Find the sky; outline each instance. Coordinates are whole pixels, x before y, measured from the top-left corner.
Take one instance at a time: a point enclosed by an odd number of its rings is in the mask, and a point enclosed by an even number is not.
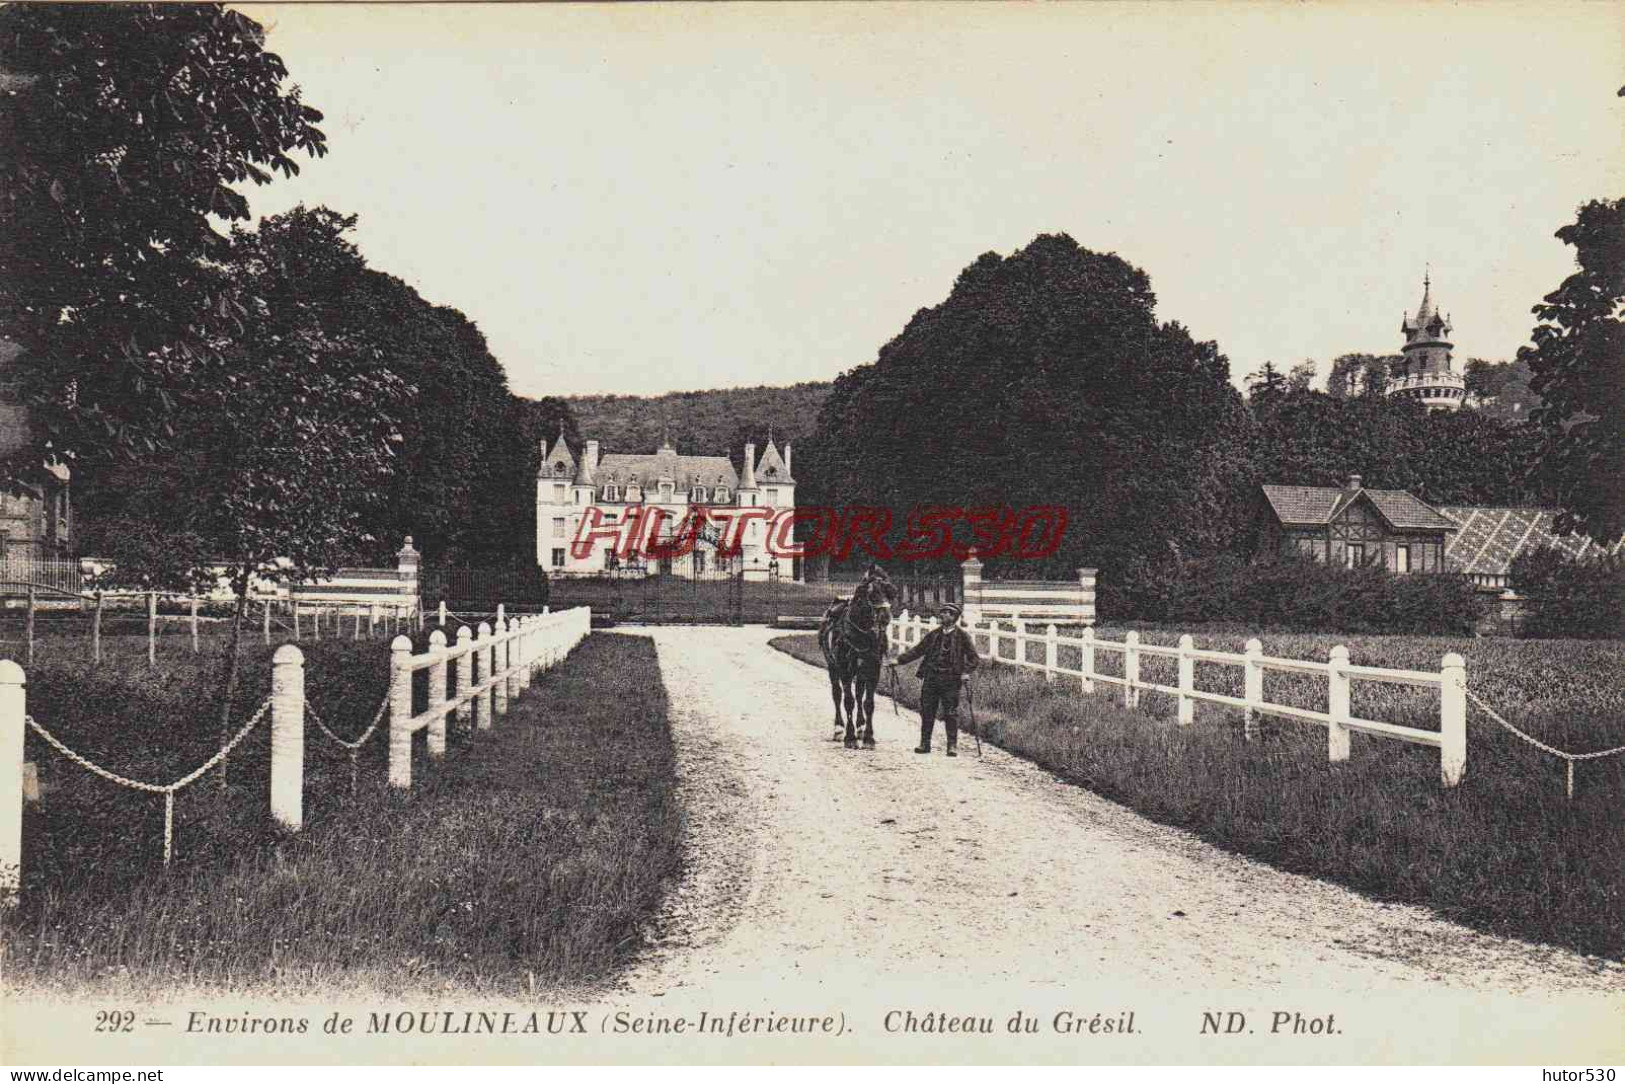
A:
[[[247,191],[256,217],[317,203],[361,216],[355,237],[369,263],[476,321],[519,395],[635,394],[829,379],[873,359],[918,309],[942,302],[962,268],[988,250],[1007,255],[1043,233],[1065,232],[1087,248],[1116,253],[1150,274],[1161,320],[1177,320],[1228,355],[1238,383],[1261,364],[1317,360],[1322,378],[1338,353],[1397,353],[1401,315],[1418,307],[1424,270],[1455,328],[1456,358],[1510,359],[1533,326],[1529,309],[1573,270],[1573,252],[1552,236],[1587,199],[1625,197],[1625,8],[1616,3],[876,5],[238,5],[262,23],[308,103],[322,110],[331,152],[294,178]]]

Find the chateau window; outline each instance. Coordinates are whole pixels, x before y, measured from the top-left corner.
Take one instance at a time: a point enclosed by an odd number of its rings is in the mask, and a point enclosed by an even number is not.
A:
[[[561,547],[551,549],[551,563],[553,568],[563,568],[565,565],[565,556],[566,550]]]
[[[727,503],[729,496],[729,490],[725,487],[717,487],[714,493],[714,501],[717,503]]]
[[[775,488],[770,488],[765,491],[765,500],[768,505],[777,505],[779,497],[779,490]]]
[[[673,483],[665,482],[661,482],[659,486],[660,499],[662,503],[667,503],[671,502],[673,495]]]
[[[706,564],[706,554],[702,551],[696,550],[692,553],[693,567],[694,574],[701,574],[705,572]]]
[[[619,556],[617,552],[614,548],[605,549],[604,567],[609,570],[614,570],[619,568]]]
[[[561,462],[557,462],[554,466],[554,475],[562,477],[566,472],[565,464]]]
[[[566,532],[566,519],[562,517],[555,517],[552,521],[552,537],[557,538],[562,538],[567,537]]]
[[[567,501],[566,486],[562,484],[556,484],[553,486],[554,494],[554,503],[564,503]]]
[[[605,485],[603,488],[603,499],[608,500],[619,500],[619,488],[615,485]]]
[[[692,490],[691,497],[691,501],[695,503],[705,503],[707,499],[707,491],[705,487],[701,486],[697,486]]]

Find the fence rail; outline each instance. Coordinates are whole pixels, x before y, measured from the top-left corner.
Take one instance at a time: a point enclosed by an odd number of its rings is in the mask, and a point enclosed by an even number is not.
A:
[[[1349,734],[1355,732],[1439,749],[1442,786],[1453,787],[1461,782],[1466,768],[1466,673],[1464,657],[1452,652],[1443,656],[1439,673],[1350,665],[1347,646],[1333,646],[1326,662],[1265,656],[1259,639],[1249,639],[1243,654],[1196,649],[1190,634],[1181,635],[1177,646],[1143,644],[1133,630],[1121,642],[1097,637],[1092,627],[1084,628],[1080,636],[1061,636],[1055,624],[1048,624],[1042,633],[1030,632],[1025,622],[1015,621],[1009,631],[995,620],[963,623],[973,639],[986,638],[988,661],[1041,672],[1048,682],[1064,676],[1078,680],[1080,692],[1092,693],[1098,683],[1121,688],[1124,707],[1137,707],[1143,690],[1176,697],[1178,724],[1192,724],[1196,700],[1242,709],[1246,736],[1255,737],[1258,716],[1269,715],[1326,727],[1329,762],[1346,761],[1350,754]],[[1355,681],[1407,685],[1439,690],[1439,731],[1356,717],[1351,714],[1351,684]],[[1326,678],[1328,710],[1322,711],[1269,702],[1264,696],[1264,673],[1271,671],[1305,673]],[[1196,688],[1196,662],[1242,667],[1244,695],[1237,697]],[[1177,686],[1142,680],[1139,661],[1146,655],[1177,660]],[[889,630],[896,644],[915,645],[930,626],[922,619],[905,611],[895,617]],[[1101,673],[1095,662],[1100,652],[1122,656],[1123,675]],[[1075,668],[1058,665],[1059,648],[1076,649],[1081,664]],[[1042,644],[1045,661],[1029,659],[1028,645]],[[1013,642],[1013,655],[1005,658],[999,647],[1005,639]]]

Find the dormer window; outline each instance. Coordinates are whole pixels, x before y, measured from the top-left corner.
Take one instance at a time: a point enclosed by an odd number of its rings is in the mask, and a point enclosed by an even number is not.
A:
[[[619,487],[614,484],[606,484],[603,488],[602,499],[611,501],[620,500]]]
[[[707,491],[705,487],[701,486],[695,486],[691,492],[690,500],[694,503],[705,503],[707,499]]]
[[[566,465],[562,462],[556,462],[554,466],[554,474],[560,477],[564,476],[566,472]]]
[[[729,492],[726,487],[718,486],[714,492],[714,502],[720,504],[729,502]]]

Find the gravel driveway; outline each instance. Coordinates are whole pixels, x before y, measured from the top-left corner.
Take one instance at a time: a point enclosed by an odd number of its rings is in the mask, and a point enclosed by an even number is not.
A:
[[[831,710],[824,673],[766,646],[776,632],[760,628],[648,629],[657,646],[679,753],[680,790],[688,816],[686,870],[651,930],[652,948],[618,985],[621,994],[659,996],[669,989],[819,982],[997,983],[1065,985],[1111,980],[1146,989],[1450,990],[1536,993],[1625,991],[1625,969],[1616,964],[1472,932],[1412,907],[1374,902],[1340,887],[1271,869],[1147,820],[990,746],[979,760],[969,737],[954,760],[935,754],[915,755],[919,716],[877,697],[877,751],[853,751],[829,740]]]

